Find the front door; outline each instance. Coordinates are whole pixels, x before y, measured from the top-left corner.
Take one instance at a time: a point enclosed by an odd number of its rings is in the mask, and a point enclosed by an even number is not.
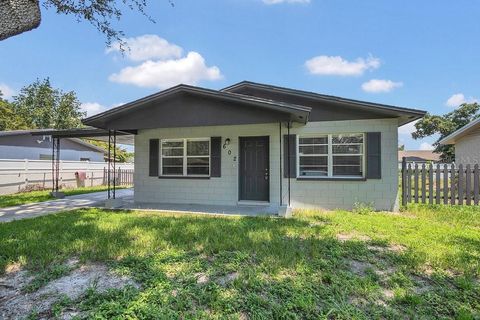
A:
[[[239,171],[240,182],[239,183],[240,190],[239,195],[239,200],[264,201],[269,201],[269,136],[262,136],[260,137],[240,137],[240,148]]]

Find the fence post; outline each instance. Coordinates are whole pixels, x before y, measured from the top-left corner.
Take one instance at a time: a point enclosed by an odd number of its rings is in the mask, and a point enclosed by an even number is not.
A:
[[[28,181],[29,183],[28,179],[29,169],[28,171],[29,164],[28,159],[24,159],[24,176],[25,174],[24,181],[24,188],[26,189],[28,186]]]
[[[402,190],[402,206],[406,206],[407,204],[407,188],[406,181],[407,171],[406,173],[407,168],[406,157],[402,157],[402,170],[401,168],[402,178],[401,184]]]

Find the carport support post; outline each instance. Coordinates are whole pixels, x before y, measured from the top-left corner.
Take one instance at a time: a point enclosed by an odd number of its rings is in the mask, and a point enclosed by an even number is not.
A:
[[[63,198],[64,194],[59,192],[59,186],[60,164],[60,139],[61,138],[52,136],[52,193],[51,193],[53,197],[58,198]]]
[[[406,206],[407,204],[407,187],[406,189],[407,172],[406,174],[407,166],[406,157],[402,157],[402,161],[401,178],[401,186],[402,190],[401,194],[402,198],[402,206]]]
[[[116,130],[109,130],[108,135],[109,139],[108,140],[108,167],[107,178],[108,182],[107,186],[108,194],[108,199],[116,199]],[[113,160],[112,157],[112,146],[113,148]],[[113,179],[111,178],[113,173]],[[113,181],[113,186],[112,184]]]

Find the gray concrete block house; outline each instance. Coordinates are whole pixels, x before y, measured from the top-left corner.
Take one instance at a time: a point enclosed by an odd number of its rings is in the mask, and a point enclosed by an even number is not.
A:
[[[135,155],[134,200],[140,203],[168,203],[226,205],[268,205],[275,208],[341,208],[350,209],[357,203],[370,203],[380,210],[392,210],[396,203],[398,183],[397,127],[420,118],[424,115],[422,111],[353,100],[251,82],[242,82],[221,90],[213,90],[185,85],[177,86],[85,119],[83,123],[97,128],[135,132]]]

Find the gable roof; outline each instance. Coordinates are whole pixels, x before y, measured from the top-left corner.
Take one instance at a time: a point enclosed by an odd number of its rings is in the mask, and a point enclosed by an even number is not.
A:
[[[249,96],[235,93],[225,92],[203,88],[182,84],[170,88],[159,92],[98,114],[87,118],[82,121],[84,124],[100,128],[109,128],[108,122],[129,114],[132,110],[136,110],[140,111],[142,107],[148,104],[158,104],[172,98],[185,94],[196,97],[209,99],[222,102],[234,102],[240,106],[251,107],[267,111],[285,114],[290,120],[303,123],[307,122],[311,108],[305,106],[292,104],[279,101],[274,101],[257,97]],[[134,128],[123,128],[126,129],[138,129],[135,125]]]
[[[58,130],[52,129],[31,129],[29,130],[18,130],[0,131],[0,137],[15,136],[38,136],[45,135],[49,136],[53,132]],[[107,151],[102,148],[97,146],[89,143],[77,138],[64,138],[83,146],[96,152],[99,152],[105,154]]]
[[[350,99],[329,95],[277,86],[258,83],[247,81],[243,81],[220,90],[226,92],[248,94],[255,94],[255,91],[280,95],[288,97],[293,100],[296,98],[303,98],[322,103],[333,103],[339,106],[349,106],[367,112],[376,112],[390,116],[399,118],[399,126],[400,126],[423,117],[426,113],[426,111],[389,105]]]
[[[443,145],[449,145],[454,144],[460,139],[465,136],[475,132],[478,130],[480,133],[480,117],[457,130],[452,133],[438,142]]]

